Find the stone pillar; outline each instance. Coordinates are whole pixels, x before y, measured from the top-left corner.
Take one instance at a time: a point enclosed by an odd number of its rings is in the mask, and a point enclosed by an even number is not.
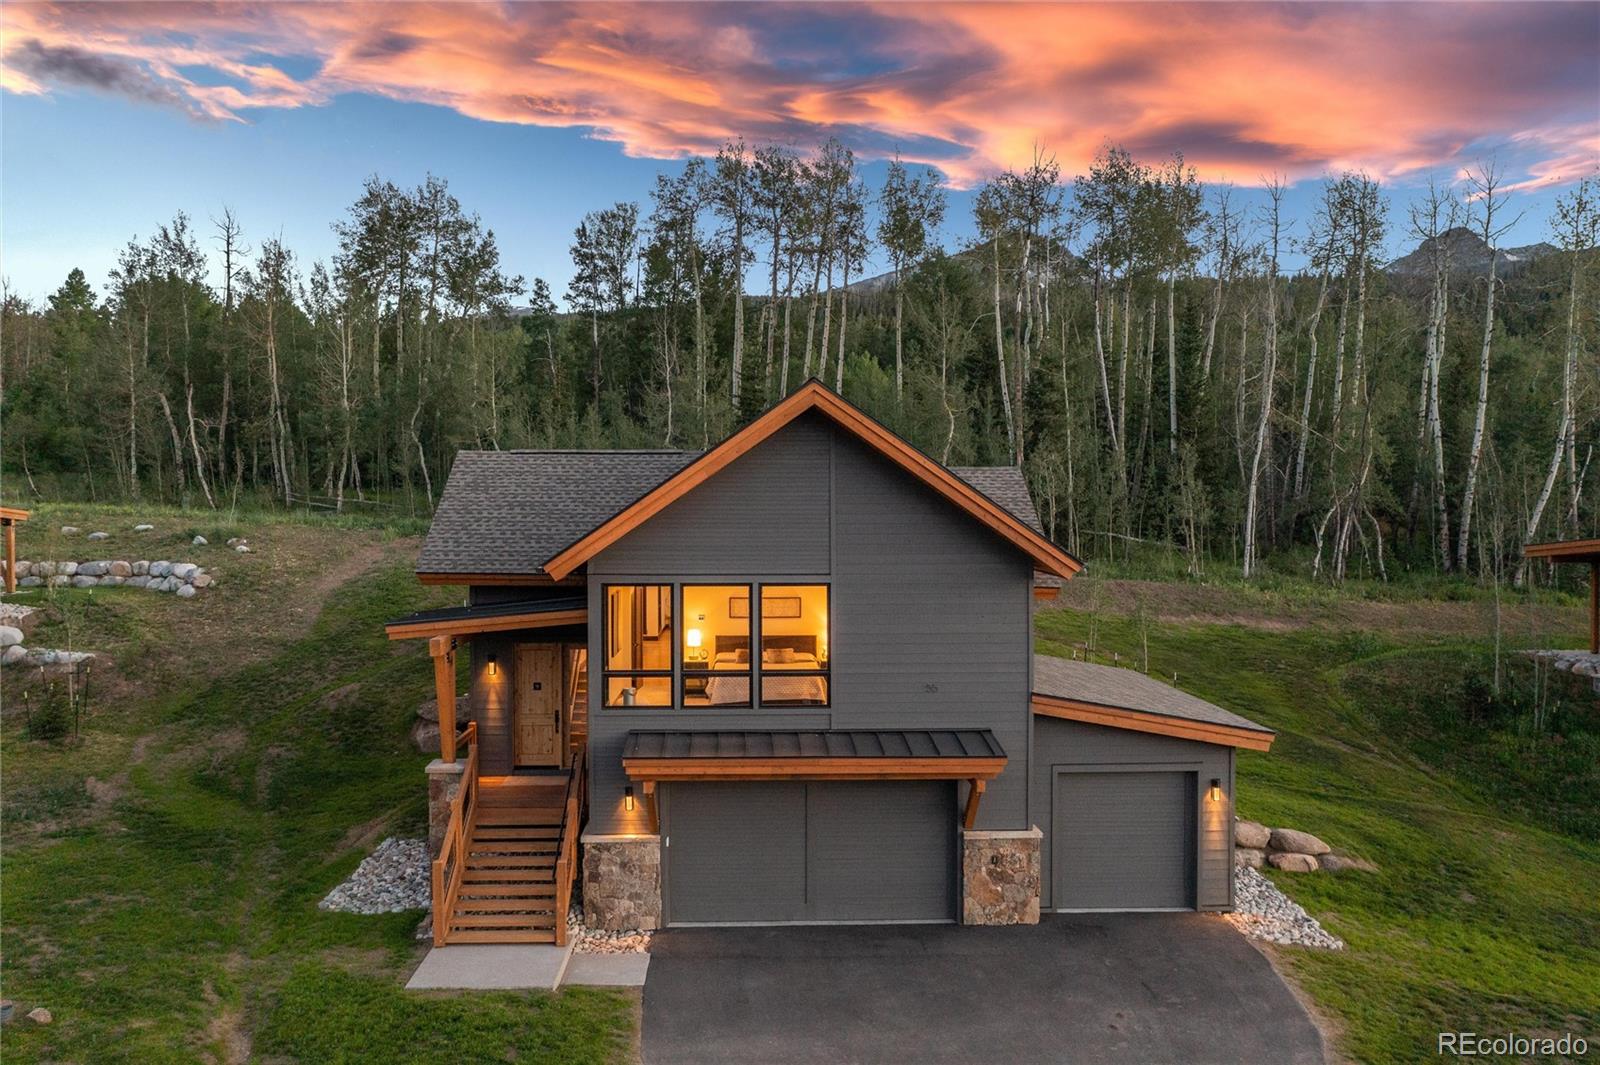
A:
[[[605,930],[653,930],[661,926],[661,849],[659,835],[583,835],[582,896],[585,922],[589,927]]]
[[[986,830],[962,830],[962,923],[968,925],[1038,924],[1040,913],[1041,853],[1042,831],[1033,827],[1027,830],[994,831]]]
[[[430,858],[438,856],[449,821],[451,804],[458,793],[462,783],[465,763],[435,759],[426,768],[428,779],[428,850]]]

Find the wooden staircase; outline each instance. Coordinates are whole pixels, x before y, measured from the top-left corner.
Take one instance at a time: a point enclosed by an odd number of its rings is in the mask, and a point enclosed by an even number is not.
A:
[[[567,777],[483,777],[480,782],[480,800],[467,836],[463,871],[444,939],[445,943],[555,943],[557,922],[566,916],[557,913],[558,889],[556,870],[563,839],[568,781]]]

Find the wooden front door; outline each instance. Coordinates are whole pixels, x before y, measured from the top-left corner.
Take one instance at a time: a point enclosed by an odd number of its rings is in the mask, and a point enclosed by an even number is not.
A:
[[[522,766],[558,766],[563,764],[562,681],[562,659],[560,646],[556,644],[527,644],[516,647],[514,681],[515,689],[514,712],[515,763]]]

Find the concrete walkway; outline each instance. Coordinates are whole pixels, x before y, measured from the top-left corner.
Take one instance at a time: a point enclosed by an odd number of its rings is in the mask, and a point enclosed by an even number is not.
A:
[[[649,1065],[904,1063],[1043,1062],[1319,1065],[1325,1060],[1320,1033],[1268,961],[1228,924],[1213,916],[1176,913],[1048,916],[1035,927],[967,928],[952,925],[693,929],[658,932],[643,997],[642,1058]]]
[[[559,986],[572,954],[573,947],[570,942],[563,947],[541,944],[463,944],[432,948],[407,983],[407,989],[534,990],[554,990]]]

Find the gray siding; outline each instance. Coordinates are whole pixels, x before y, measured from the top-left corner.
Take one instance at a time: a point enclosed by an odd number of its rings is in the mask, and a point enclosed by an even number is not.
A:
[[[635,728],[991,728],[1009,755],[1008,769],[988,789],[980,809],[980,828],[1027,828],[1032,562],[1012,546],[820,416],[802,417],[590,562],[590,833],[610,834],[648,831],[643,802],[631,816],[624,809],[620,753],[625,732]],[[599,664],[601,585],[608,582],[693,581],[708,578],[767,581],[817,579],[832,583],[831,707],[684,711],[603,707]]]
[[[1195,824],[1196,904],[1200,910],[1225,910],[1232,906],[1232,840],[1233,748],[1035,715],[1033,719],[1033,770],[1030,784],[1032,807],[1043,833],[1041,907],[1055,908],[1052,886],[1053,784],[1058,768],[1113,767],[1157,767],[1193,773]],[[1224,800],[1214,804],[1205,797],[1212,778],[1222,780]]]

